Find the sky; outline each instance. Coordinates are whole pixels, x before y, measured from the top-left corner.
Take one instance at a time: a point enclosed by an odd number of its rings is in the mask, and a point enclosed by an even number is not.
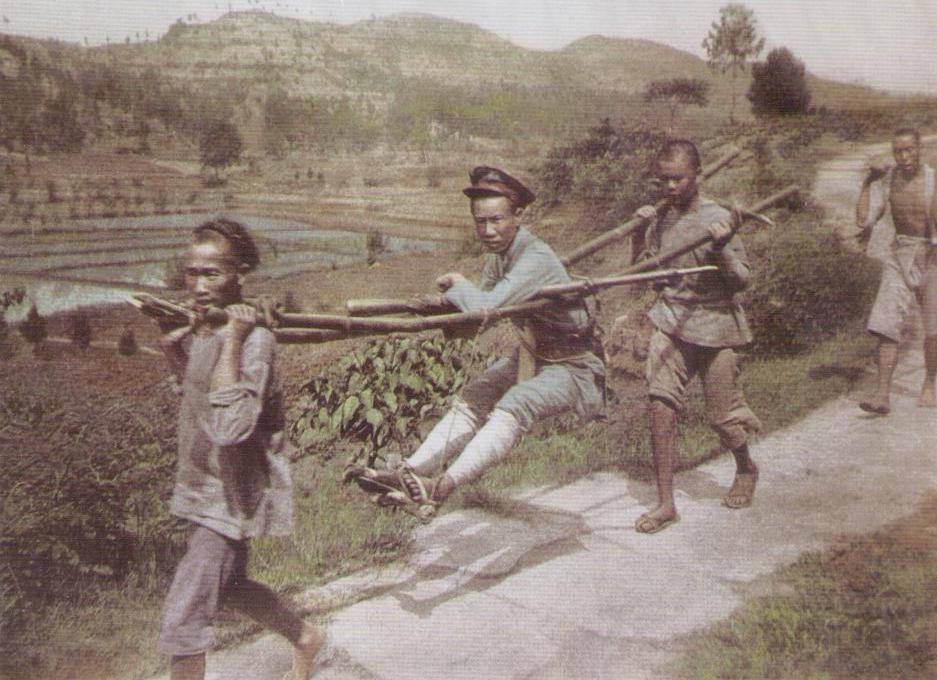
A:
[[[583,36],[598,34],[614,37],[646,38],[704,56],[701,43],[724,0],[217,0],[0,0],[0,32],[93,44],[118,41],[162,35],[176,19],[196,15],[199,22],[214,19],[228,11],[261,8],[283,15],[309,20],[345,23],[403,12],[419,12],[474,23],[526,48],[546,50],[557,49]],[[937,94],[937,2],[931,0],[750,0],[744,3],[754,11],[762,35],[767,39],[767,48],[786,46],[816,75],[898,91]]]

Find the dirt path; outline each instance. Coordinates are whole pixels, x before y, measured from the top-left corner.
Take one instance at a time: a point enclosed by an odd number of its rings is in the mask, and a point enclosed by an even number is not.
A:
[[[765,437],[752,448],[762,467],[762,480],[754,507],[734,513],[720,504],[733,475],[733,465],[727,456],[677,476],[680,522],[657,536],[635,534],[632,521],[656,500],[654,485],[600,473],[566,486],[537,489],[518,498],[520,511],[508,518],[472,511],[449,513],[418,532],[417,546],[409,563],[351,577],[304,596],[307,604],[324,603],[357,592],[360,602],[334,611],[327,624],[331,640],[316,679],[538,678],[665,678],[675,649],[674,638],[723,619],[759,590],[760,580],[806,551],[822,548],[845,533],[866,533],[904,516],[937,483],[937,418],[913,405],[922,375],[920,351],[908,350],[897,372],[892,416],[882,419],[865,415],[848,396],[832,401],[794,426]],[[270,635],[209,657],[210,678],[281,678],[289,664],[288,645]],[[826,165],[820,172],[815,194],[833,211],[850,215],[864,152]]]

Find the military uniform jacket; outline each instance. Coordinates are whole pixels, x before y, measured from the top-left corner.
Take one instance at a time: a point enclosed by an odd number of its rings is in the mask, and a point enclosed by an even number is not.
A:
[[[459,281],[446,292],[443,297],[462,311],[475,311],[498,308],[527,301],[544,286],[569,283],[571,279],[553,249],[522,227],[518,231],[510,247],[503,253],[489,253],[486,258],[478,287],[468,281]],[[538,348],[544,349],[554,345],[576,345],[581,338],[591,334],[592,324],[588,313],[584,307],[568,310],[548,310],[528,320]]]

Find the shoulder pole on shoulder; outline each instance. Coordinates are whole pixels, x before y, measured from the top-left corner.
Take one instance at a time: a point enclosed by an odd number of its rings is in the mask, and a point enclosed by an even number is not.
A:
[[[373,299],[347,300],[346,309],[350,315],[367,316],[404,313],[421,314],[438,314],[453,310],[452,306],[444,301],[432,302],[425,300]],[[626,238],[641,227],[647,224],[647,220],[640,218],[633,218],[618,227],[583,244],[560,259],[564,266],[568,267],[613,243]],[[703,169],[701,176],[704,180],[710,178],[728,165],[741,154],[741,150],[733,146],[717,160]],[[667,206],[667,201],[660,201],[655,206],[658,210],[662,210]]]

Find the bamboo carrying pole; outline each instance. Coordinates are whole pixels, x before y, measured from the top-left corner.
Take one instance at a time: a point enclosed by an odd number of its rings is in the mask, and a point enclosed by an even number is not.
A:
[[[659,269],[663,265],[711,240],[708,233],[675,248],[633,265],[617,276],[604,279],[579,281],[542,288],[531,301],[492,310],[442,314],[434,316],[405,318],[393,317],[368,317],[321,314],[279,314],[280,327],[274,330],[280,343],[318,343],[361,336],[399,332],[410,333],[436,329],[453,329],[482,324],[507,318],[531,316],[547,308],[574,307],[581,304],[580,296],[587,295],[603,288],[701,273],[718,269],[711,266],[686,269]],[[146,294],[136,294],[129,301],[148,315],[177,323],[186,323],[196,311]],[[734,226],[735,231],[749,218],[797,193],[797,185],[791,185],[747,209],[738,211],[738,221]],[[201,318],[215,322],[222,322],[227,318],[223,309],[213,309],[203,312]],[[389,301],[397,305],[406,304],[408,310],[415,308],[415,303],[404,303]],[[258,323],[264,323],[263,314],[258,311]]]
[[[571,252],[561,258],[561,262],[567,267],[576,263],[597,251],[615,242],[622,240],[632,234],[639,228],[648,222],[644,219],[635,217],[616,228],[604,234],[581,245]],[[737,157],[742,151],[736,147],[732,149],[711,165],[704,168],[700,177],[705,180],[711,177]],[[661,200],[654,205],[658,213],[668,206],[668,200]]]
[[[449,329],[482,324],[507,318],[528,317],[549,308],[574,308],[581,304],[579,297],[604,288],[664,279],[718,270],[713,265],[693,268],[664,270],[549,286],[538,291],[530,301],[491,310],[445,314],[427,317],[400,318],[394,317],[357,317],[323,314],[279,314],[280,326],[274,330],[280,343],[317,343],[366,335],[400,332],[411,333],[439,329]],[[144,294],[139,294],[130,299],[132,303],[150,316],[185,323],[195,312],[189,308]],[[223,323],[227,317],[223,309],[211,309],[203,312],[200,318],[210,322]],[[264,324],[263,314],[258,311],[257,323]]]
[[[425,314],[438,314],[453,310],[452,306],[441,298],[433,301],[427,299],[408,301],[388,299],[372,299],[350,300],[346,303],[346,309],[350,315],[367,316],[402,313]],[[573,251],[560,258],[563,265],[567,267],[578,262],[586,257],[611,244],[626,238],[648,222],[640,218],[633,218],[620,226],[581,245]],[[713,163],[705,167],[700,175],[703,180],[708,179],[727,166],[742,153],[738,147],[731,146],[729,150]],[[660,200],[655,205],[655,209],[660,212],[666,208],[668,200]]]
[[[371,316],[377,314],[390,314],[407,312],[417,314],[438,314],[454,309],[442,299],[430,301],[416,300],[387,300],[349,300],[346,304],[346,308],[350,314],[358,316]],[[671,260],[709,241],[709,236],[705,235],[670,252],[661,254],[651,259],[637,263],[624,270],[621,274],[631,274],[649,271],[665,265]],[[771,224],[760,213],[792,196],[798,192],[798,186],[792,184],[763,200],[754,206],[737,210],[742,223],[750,219]]]
[[[623,275],[635,274],[654,270],[682,255],[695,249],[711,240],[711,236],[707,233],[699,237],[658,255],[634,264],[623,271]],[[735,226],[733,231],[737,231],[741,224],[748,220],[750,214],[757,215],[768,208],[789,198],[796,194],[800,190],[797,185],[791,184],[753,206],[739,212],[740,220]]]

